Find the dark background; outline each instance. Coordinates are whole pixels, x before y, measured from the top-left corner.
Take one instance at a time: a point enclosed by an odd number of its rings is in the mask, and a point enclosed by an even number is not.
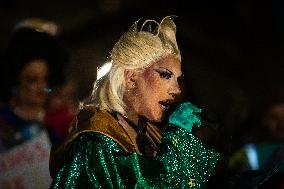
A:
[[[280,1],[274,0],[265,2],[248,0],[238,1],[157,1],[105,0],[58,1],[28,0],[24,1],[18,0],[1,0],[0,5],[0,51],[3,55],[9,43],[9,38],[15,24],[29,17],[39,17],[55,21],[61,28],[60,38],[70,53],[70,62],[66,70],[68,77],[76,81],[78,85],[78,100],[83,99],[89,95],[93,82],[96,77],[96,68],[105,61],[112,46],[118,39],[121,34],[126,31],[133,22],[139,19],[155,19],[159,21],[166,15],[178,15],[175,19],[177,27],[177,40],[181,49],[185,78],[184,83],[185,97],[208,111],[215,112],[220,118],[220,122],[228,128],[234,128],[240,124],[246,119],[247,114],[254,105],[270,99],[272,94],[282,94],[284,78],[282,74],[284,70],[283,61],[284,6]]]
[[[0,53],[3,54],[7,48],[13,27],[19,22],[30,17],[38,17],[55,21],[61,28],[60,38],[70,53],[70,60],[66,71],[68,78],[76,82],[78,91],[78,100],[82,100],[89,95],[94,80],[95,80],[97,67],[105,62],[112,47],[122,33],[126,31],[135,20],[153,19],[160,21],[164,16],[171,15],[179,16],[174,19],[177,26],[177,39],[181,51],[183,68],[185,76],[183,86],[185,99],[189,100],[207,111],[215,114],[223,130],[219,133],[217,143],[230,144],[233,149],[235,143],[241,143],[242,138],[238,137],[248,129],[245,123],[249,115],[262,104],[268,103],[275,98],[282,97],[283,93],[284,69],[283,63],[284,57],[284,4],[277,0],[263,1],[244,0],[236,1],[177,1],[147,0],[143,1],[123,0],[96,0],[65,1],[53,0],[46,1],[40,0],[0,0]],[[232,150],[226,146],[221,146],[223,151]],[[1,66],[3,70],[5,62],[1,60]]]

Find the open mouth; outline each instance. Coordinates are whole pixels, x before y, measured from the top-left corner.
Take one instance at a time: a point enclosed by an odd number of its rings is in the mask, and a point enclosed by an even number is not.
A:
[[[161,104],[162,109],[166,110],[169,109],[170,106],[173,102],[173,100],[166,100],[162,101],[159,101],[160,106]]]

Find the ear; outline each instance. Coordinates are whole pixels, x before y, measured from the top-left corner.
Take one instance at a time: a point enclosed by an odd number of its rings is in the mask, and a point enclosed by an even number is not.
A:
[[[132,70],[125,70],[124,73],[125,84],[127,89],[131,89],[135,87],[136,82],[138,74],[136,71]]]

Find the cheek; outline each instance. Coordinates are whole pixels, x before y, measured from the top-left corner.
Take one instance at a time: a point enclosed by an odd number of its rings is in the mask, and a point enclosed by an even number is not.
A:
[[[161,109],[159,103],[159,102],[161,99],[162,93],[164,89],[163,90],[163,86],[161,82],[161,79],[153,74],[145,74],[144,84],[142,90],[143,97],[140,99],[144,99],[142,103],[143,109],[144,114],[147,115],[148,119],[157,121],[160,120],[161,116]]]
[[[146,78],[145,81],[144,88],[142,92],[144,93],[144,95],[148,100],[147,99],[148,103],[149,106],[153,106],[157,100],[158,100],[160,96],[161,90],[159,86],[160,82],[159,82],[158,78],[156,78],[153,74],[149,74],[144,78]]]
[[[157,75],[152,72],[146,72],[143,76],[145,79],[145,88],[146,88],[152,92],[156,92],[160,85],[160,79]]]
[[[21,88],[23,92],[27,95],[35,95],[33,94],[37,93],[38,89],[32,84],[31,83],[27,84],[22,85],[22,87]]]

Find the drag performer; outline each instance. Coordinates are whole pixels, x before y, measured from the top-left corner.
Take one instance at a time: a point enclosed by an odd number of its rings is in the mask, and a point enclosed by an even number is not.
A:
[[[69,138],[61,147],[52,150],[50,162],[50,171],[54,180],[50,188],[203,188],[211,175],[219,158],[219,153],[208,147],[198,138],[192,134],[192,126],[202,126],[202,121],[200,117],[201,109],[187,102],[179,105],[168,116],[167,111],[175,101],[176,96],[180,94],[181,90],[178,82],[182,74],[181,67],[181,55],[176,40],[176,27],[171,17],[167,16],[159,23],[154,20],[146,20],[138,30],[137,22],[122,36],[112,49],[109,63],[111,67],[109,71],[95,82],[92,94],[89,100],[84,103],[71,132]]]

